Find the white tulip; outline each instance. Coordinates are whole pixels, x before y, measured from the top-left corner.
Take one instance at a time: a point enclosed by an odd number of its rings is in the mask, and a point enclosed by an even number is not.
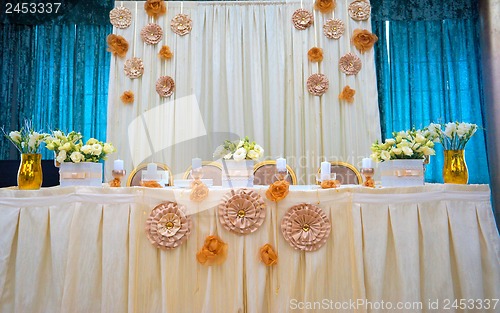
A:
[[[90,138],[87,142],[86,144],[89,145],[93,145],[98,143],[98,140],[94,138]]]
[[[402,152],[406,155],[409,156],[413,155],[413,151],[410,147],[406,146],[402,148]]]
[[[382,151],[380,156],[382,160],[387,161],[391,159],[391,156],[389,152],[387,151]]]
[[[12,140],[13,141],[16,143],[20,143],[21,139],[21,135],[19,131],[11,131],[9,134],[9,136]]]
[[[240,161],[246,158],[246,153],[247,155],[246,149],[242,147],[236,150],[233,155],[234,160],[239,161]]]
[[[460,137],[462,137],[470,131],[470,124],[464,123],[460,123],[457,128],[457,135]]]
[[[231,159],[233,155],[232,153],[229,153],[225,155],[224,156],[223,158],[227,160]]]
[[[393,148],[395,149],[391,149],[391,152],[395,154],[396,155],[400,155],[402,153],[402,149],[400,148]]]
[[[61,151],[69,151],[71,148],[71,144],[68,142],[66,142],[66,143],[58,148]]]
[[[452,138],[455,133],[456,133],[457,129],[457,127],[455,123],[447,123],[444,132],[447,137]]]

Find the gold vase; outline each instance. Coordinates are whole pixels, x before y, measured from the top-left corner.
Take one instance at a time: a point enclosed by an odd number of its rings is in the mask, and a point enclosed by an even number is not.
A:
[[[42,183],[43,177],[41,163],[41,154],[21,154],[21,161],[18,173],[18,188],[22,190],[35,190],[40,189]]]
[[[468,180],[468,171],[467,166],[465,161],[464,150],[444,150],[444,157],[443,178],[445,183],[463,184],[467,184]]]

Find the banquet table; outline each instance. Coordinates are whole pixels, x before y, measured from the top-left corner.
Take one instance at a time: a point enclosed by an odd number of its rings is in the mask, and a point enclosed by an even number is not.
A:
[[[368,188],[357,186],[345,186],[335,189],[320,189],[316,186],[292,186],[289,195],[280,202],[271,202],[265,198],[266,186],[257,186],[252,189],[265,199],[265,221],[255,232],[244,235],[235,234],[222,227],[217,216],[217,207],[230,188],[210,187],[208,197],[200,203],[189,200],[190,190],[186,188],[141,188],[52,187],[34,191],[23,191],[12,188],[0,188],[0,313],[71,312],[329,312],[500,312],[500,241],[492,211],[489,186],[485,185],[451,185],[429,184],[420,187]],[[325,244],[315,252],[296,251],[281,234],[281,219],[289,208],[300,203],[314,204],[323,210],[331,223],[331,232]],[[151,244],[145,233],[145,223],[152,209],[166,200],[184,205],[193,222],[190,236],[181,246],[170,250],[158,249]],[[206,237],[215,234],[228,244],[227,259],[221,265],[208,266],[198,263],[196,256]],[[268,267],[259,260],[259,248],[269,242],[278,253],[278,264]]]

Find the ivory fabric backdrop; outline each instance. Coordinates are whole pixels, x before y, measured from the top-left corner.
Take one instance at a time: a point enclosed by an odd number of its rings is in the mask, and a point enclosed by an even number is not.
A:
[[[211,189],[208,198],[201,203],[191,202],[188,189],[108,188],[81,187],[47,188],[36,191],[0,190],[0,312],[17,313],[159,312],[239,312],[258,313],[295,312],[293,299],[313,302],[325,299],[343,303],[365,299],[373,303],[421,302],[423,307],[405,310],[360,307],[323,311],[356,312],[463,312],[444,308],[445,299],[498,299],[500,294],[500,241],[492,213],[489,188],[485,185],[428,185],[423,187],[374,189],[343,187],[339,189],[317,190],[294,187],[287,197],[278,204],[265,200],[267,207],[264,222],[255,232],[243,236],[228,231],[218,222],[217,205],[229,189]],[[331,232],[326,242],[317,252],[295,251],[284,239],[280,229],[281,221],[288,208],[302,202],[313,203],[323,210],[332,224]],[[145,223],[152,209],[167,199],[185,206],[193,221],[192,231],[187,241],[177,248],[166,251],[155,248],[149,241],[144,231]],[[215,234],[228,244],[228,257],[222,265],[209,267],[201,265],[196,261],[196,254],[203,244],[205,236]],[[270,242],[278,254],[278,264],[269,269],[259,261],[259,248]],[[488,309],[476,307],[471,312],[498,312],[499,302],[494,310],[493,301]],[[430,309],[427,303],[440,299],[439,310]],[[266,188],[254,188],[264,198]]]
[[[380,128],[373,49],[361,55],[349,41],[354,28],[371,29],[370,19],[357,22],[349,17],[346,1],[338,1],[334,14],[325,15],[313,10],[313,1],[302,1],[302,7],[314,13],[315,23],[310,28],[300,31],[294,28],[291,20],[292,14],[301,7],[300,1],[224,2],[167,2],[167,13],[155,21],[164,29],[163,39],[156,45],[146,45],[140,37],[140,31],[153,18],[148,18],[144,10],[144,2],[116,2],[116,6],[124,5],[132,11],[132,25],[126,29],[114,29],[114,33],[124,36],[131,45],[124,59],[112,56],[110,73],[107,140],[113,142],[119,151],[109,159],[122,158],[128,171],[140,163],[152,161],[169,164],[175,174],[184,173],[193,156],[212,161],[212,154],[216,147],[229,137],[233,139],[246,135],[264,147],[267,158],[286,157],[296,172],[300,183],[311,183],[323,155],[329,160],[343,160],[360,166],[361,158],[369,156],[371,143],[380,137]],[[362,59],[362,69],[356,76],[347,76],[338,69],[338,58],[351,51]],[[306,82],[310,74],[324,73],[330,81],[329,90],[321,97],[312,96],[307,92]],[[170,20],[181,11],[190,16],[193,22],[192,32],[184,36],[175,35],[170,28]],[[344,21],[346,27],[344,35],[338,40],[326,38],[323,33],[323,23],[334,16]],[[143,58],[145,71],[141,78],[132,80],[123,74],[124,61],[134,56]],[[170,76],[176,81],[175,93],[169,98],[160,98],[155,90],[155,82],[162,75]],[[314,46],[322,47],[325,59],[320,64],[308,62],[307,51]],[[339,102],[338,95],[346,84],[357,91],[354,103]],[[163,44],[173,49],[174,57],[168,61],[161,61],[157,55]],[[131,105],[122,104],[119,96],[128,89],[135,93],[135,102]],[[106,173],[110,173],[112,162],[108,162]]]

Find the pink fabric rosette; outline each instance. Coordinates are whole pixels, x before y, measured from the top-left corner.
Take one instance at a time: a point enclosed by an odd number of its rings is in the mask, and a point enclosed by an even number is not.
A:
[[[149,240],[155,247],[163,249],[172,249],[177,247],[186,241],[191,232],[192,224],[191,218],[185,214],[185,207],[174,202],[168,201],[157,206],[152,210],[147,220],[145,230]]]
[[[306,251],[315,251],[322,247],[328,238],[331,230],[331,225],[328,218],[322,209],[314,205],[303,203],[292,207],[286,212],[281,222],[281,228],[284,238],[290,245],[296,249]]]
[[[343,34],[345,30],[345,26],[342,20],[338,19],[330,19],[325,22],[325,23],[323,27],[323,31],[325,36],[330,39],[339,39]]]
[[[341,57],[339,61],[339,67],[341,71],[348,75],[355,75],[361,70],[362,64],[361,59],[356,55],[352,53],[347,53],[347,54]]]
[[[299,30],[304,30],[311,26],[314,22],[314,18],[312,13],[310,11],[303,9],[298,9],[293,13],[292,17],[292,21],[294,25],[295,28]]]
[[[157,24],[153,23],[149,23],[149,24],[143,27],[141,31],[141,37],[145,43],[153,45],[158,43],[159,41],[160,42],[163,36],[163,31],[161,27]]]
[[[254,191],[242,188],[244,189],[233,190],[225,195],[222,199],[218,207],[219,220],[225,229],[238,234],[247,234],[256,231],[263,223],[266,213],[266,206],[262,197]]]
[[[188,15],[184,14],[178,14],[172,19],[171,24],[171,30],[175,33],[181,36],[183,36],[191,32],[192,28],[192,21],[190,17]]]
[[[169,76],[162,76],[157,80],[156,85],[156,90],[158,94],[162,97],[168,97],[172,95],[175,88],[175,83],[173,79]]]
[[[307,82],[307,86],[308,90],[312,95],[319,96],[323,95],[328,89],[329,87],[329,81],[327,77],[323,74],[313,74],[308,78]]]
[[[133,58],[126,60],[124,64],[124,71],[127,77],[131,79],[133,79],[138,78],[142,76],[144,72],[144,64],[141,58],[134,57]]]
[[[111,24],[115,27],[120,29],[124,29],[129,27],[131,24],[132,16],[131,11],[127,8],[120,6],[121,7],[116,7],[110,11],[109,15]]]
[[[370,3],[365,0],[356,0],[349,4],[348,11],[349,14],[352,19],[359,21],[366,20],[370,17],[371,11],[371,7]]]

